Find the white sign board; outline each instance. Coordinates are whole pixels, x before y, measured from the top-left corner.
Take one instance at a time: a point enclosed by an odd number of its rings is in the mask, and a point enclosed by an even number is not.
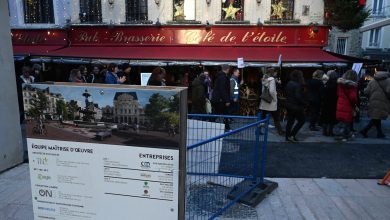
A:
[[[359,75],[361,69],[363,65],[363,63],[354,63],[352,67],[352,71],[353,70]]]
[[[125,146],[49,140],[28,138],[28,144],[34,215],[34,219],[80,220],[135,219],[177,219],[178,213],[178,185],[179,151],[175,150]]]
[[[240,57],[242,58],[237,58],[237,68],[244,68],[245,66],[244,62],[244,58]]]
[[[147,83],[151,75],[151,73],[141,73],[141,86],[147,86]]]

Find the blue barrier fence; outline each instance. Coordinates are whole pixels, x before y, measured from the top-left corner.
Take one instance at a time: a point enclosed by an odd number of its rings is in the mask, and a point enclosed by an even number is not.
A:
[[[225,216],[240,199],[259,185],[263,183],[264,178],[269,115],[264,119],[257,117],[213,115],[199,115],[189,114],[187,122],[187,162],[186,167],[187,171],[186,182],[186,219],[191,220],[215,219],[223,214]],[[230,130],[225,130],[227,124]],[[231,196],[234,191],[235,197]]]

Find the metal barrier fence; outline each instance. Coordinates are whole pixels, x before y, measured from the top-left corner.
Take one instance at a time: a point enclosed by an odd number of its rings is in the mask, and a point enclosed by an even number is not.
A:
[[[214,219],[222,214],[226,215],[228,209],[232,210],[233,206],[245,195],[264,182],[264,177],[269,116],[262,120],[258,117],[229,116],[217,115],[197,115],[189,114],[187,122],[187,155],[186,198],[186,220],[210,219]],[[229,123],[231,130],[225,130],[225,123]]]

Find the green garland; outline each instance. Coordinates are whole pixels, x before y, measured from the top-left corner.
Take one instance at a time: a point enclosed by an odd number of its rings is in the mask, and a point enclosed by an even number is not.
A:
[[[366,9],[365,7],[360,5],[358,0],[325,0],[325,9],[327,13],[326,17],[326,21],[328,25],[334,26],[345,32],[351,30],[355,29],[360,28],[367,19],[371,11]]]

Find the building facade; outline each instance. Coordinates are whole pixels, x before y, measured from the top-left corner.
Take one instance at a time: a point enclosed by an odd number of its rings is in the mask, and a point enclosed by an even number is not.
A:
[[[58,120],[59,116],[57,112],[57,102],[60,101],[66,102],[65,101],[61,94],[57,94],[51,93],[47,90],[42,90],[32,89],[28,86],[26,86],[23,90],[23,103],[25,111],[25,118],[28,119],[34,119],[30,116],[29,111],[30,109],[34,108],[34,103],[40,102],[39,98],[38,97],[38,92],[42,92],[45,96],[47,101],[46,105],[46,109],[43,110],[43,114],[46,118],[54,120]]]
[[[363,50],[362,55],[368,58],[381,60],[387,67],[387,69],[390,69],[390,0],[367,0],[367,6],[371,11],[371,15],[362,28],[359,29],[362,34],[362,39],[361,46]]]
[[[101,24],[118,25],[149,25],[158,22],[162,24],[222,24],[226,23],[243,24],[258,24],[259,22],[263,24],[295,24],[306,25],[312,23],[323,24],[324,19],[324,4],[323,0],[273,0],[267,1],[257,0],[253,1],[237,0],[227,0],[219,1],[207,0],[203,1],[189,0],[168,0],[166,1],[156,0],[60,0],[9,0],[10,18],[11,28],[53,28],[64,27],[70,24],[90,24],[97,25]]]
[[[137,96],[135,92],[117,92],[115,95],[113,103],[114,109],[113,107],[114,122],[121,123],[126,123],[130,125],[135,123],[139,123],[144,124],[145,120],[144,110],[142,106],[140,104],[138,100]]]

